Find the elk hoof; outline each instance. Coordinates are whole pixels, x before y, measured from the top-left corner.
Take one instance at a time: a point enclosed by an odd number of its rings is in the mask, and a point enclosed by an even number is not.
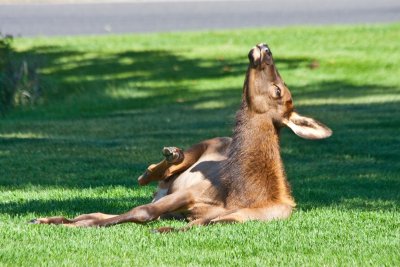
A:
[[[138,181],[139,185],[144,186],[142,185],[146,185],[151,182],[150,181],[148,178],[148,172],[146,171],[145,173],[138,178]]]
[[[182,162],[184,158],[184,154],[183,154],[182,150],[176,147],[164,147],[162,151],[162,153],[168,162],[172,164],[178,164]]]
[[[40,221],[36,218],[31,220],[27,223],[32,224],[40,224]]]

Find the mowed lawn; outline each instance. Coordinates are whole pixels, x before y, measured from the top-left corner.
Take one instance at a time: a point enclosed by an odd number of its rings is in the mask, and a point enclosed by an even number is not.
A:
[[[32,108],[17,108],[0,119],[0,266],[78,265],[97,266],[200,266],[276,266],[396,266],[400,265],[400,23],[392,25],[315,27],[265,28],[210,32],[85,37],[16,39],[17,56],[26,57],[40,65],[42,92],[42,102]],[[260,42],[269,43],[280,72],[292,92],[294,103],[300,113],[314,117],[331,127],[334,133],[330,139],[315,141],[302,140],[286,129],[281,132],[281,148],[288,177],[298,206],[290,220],[265,223],[259,222],[194,228],[184,233],[155,234],[150,231],[159,226],[184,226],[183,221],[161,221],[144,225],[126,224],[108,228],[71,229],[60,226],[28,225],[27,221],[37,217],[63,215],[69,217],[92,212],[121,213],[135,206],[150,202],[155,186],[139,187],[136,180],[149,164],[161,160],[161,147],[174,145],[184,148],[207,138],[231,135],[235,112],[239,107],[243,81],[248,62],[247,54],[251,47]]]

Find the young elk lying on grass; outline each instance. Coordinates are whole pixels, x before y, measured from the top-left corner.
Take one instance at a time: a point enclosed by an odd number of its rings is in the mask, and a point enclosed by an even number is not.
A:
[[[163,152],[165,159],[157,164],[150,165],[147,170],[139,179],[141,186],[153,181],[159,181],[159,186],[152,203],[136,207],[121,215],[111,215],[96,213],[82,215],[70,220],[63,217],[55,217],[35,219],[31,223],[46,224],[60,224],[75,227],[109,226],[126,222],[143,223],[171,216],[182,216],[190,222],[183,230],[195,225],[204,225],[225,222],[244,222],[250,220],[270,221],[289,217],[295,205],[285,174],[279,148],[279,130],[286,125],[298,136],[308,139],[321,139],[331,136],[331,130],[314,119],[302,116],[295,112],[291,95],[275,66],[269,46],[260,43],[250,51],[248,56],[250,61],[243,88],[242,104],[236,116],[236,123],[233,138],[219,137],[201,142],[184,151],[174,147],[164,148]],[[166,227],[157,230],[163,233],[173,229]]]

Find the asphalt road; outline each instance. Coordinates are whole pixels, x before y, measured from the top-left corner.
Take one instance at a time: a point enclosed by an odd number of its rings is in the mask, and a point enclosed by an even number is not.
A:
[[[51,4],[0,4],[0,32],[12,34],[16,36],[39,36],[99,34],[119,33],[180,31],[192,30],[217,29],[260,26],[266,27],[271,26],[320,24],[378,23],[400,21],[400,0],[295,0],[263,1],[247,0],[225,1],[190,0],[128,1],[117,3]]]

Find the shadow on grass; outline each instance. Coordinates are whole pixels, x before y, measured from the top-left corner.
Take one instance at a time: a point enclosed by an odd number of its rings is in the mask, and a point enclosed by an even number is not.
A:
[[[68,110],[61,116],[70,119],[84,110],[91,116],[80,124],[76,121],[44,119],[46,123],[17,121],[22,126],[14,126],[15,131],[28,128],[39,131],[49,138],[10,138],[0,137],[0,148],[10,152],[0,157],[3,168],[2,175],[14,173],[12,177],[24,177],[24,179],[10,179],[0,178],[0,186],[21,187],[26,183],[50,187],[55,185],[70,188],[82,188],[109,185],[131,186],[126,177],[131,175],[134,179],[148,164],[160,160],[160,148],[165,145],[174,145],[185,147],[207,138],[229,135],[233,124],[233,116],[240,103],[241,85],[221,90],[197,91],[178,83],[204,79],[217,80],[226,77],[244,76],[246,65],[245,60],[203,60],[199,58],[186,58],[168,51],[133,51],[71,61],[65,59],[83,56],[85,53],[77,51],[63,51],[56,47],[38,47],[28,53],[46,57],[49,73],[43,78],[57,81],[59,91],[48,92],[48,99],[86,94],[80,87],[93,93],[93,98],[83,102],[77,113]],[[311,209],[316,207],[335,206],[346,209],[398,209],[400,202],[399,183],[400,155],[398,128],[400,124],[400,110],[397,102],[387,103],[353,104],[315,104],[298,107],[300,112],[320,119],[334,130],[334,135],[326,140],[312,142],[299,139],[285,130],[282,137],[282,151],[289,179],[292,185],[299,209]],[[32,212],[51,212],[55,209],[68,213],[101,211],[113,213],[123,211],[128,203],[130,207],[145,200],[117,199],[104,199],[99,198],[89,200],[88,206],[83,199],[60,201],[30,201],[21,203],[15,202],[0,205],[0,213],[20,214]],[[330,81],[291,87],[295,102],[301,99],[351,98],[399,93],[399,88],[371,84],[357,85],[344,81]],[[118,88],[128,86],[128,90],[146,91],[143,97],[111,98],[105,91],[110,84]],[[280,71],[305,67],[313,59],[303,58],[277,58]],[[144,82],[163,82],[160,87],[152,88]],[[219,103],[216,107],[206,105],[210,102]],[[178,82],[168,86],[168,81]],[[18,165],[15,161],[25,161]],[[93,117],[93,113],[102,115]],[[87,181],[79,183],[82,178]]]
[[[5,213],[13,216],[30,213],[34,213],[39,215],[48,216],[50,213],[53,216],[73,216],[86,213],[100,212],[110,214],[119,214],[127,211],[135,206],[142,205],[150,202],[151,198],[143,198],[139,197],[131,198],[105,198],[99,197],[97,198],[78,198],[63,200],[32,200],[19,203],[0,203],[0,213]]]

